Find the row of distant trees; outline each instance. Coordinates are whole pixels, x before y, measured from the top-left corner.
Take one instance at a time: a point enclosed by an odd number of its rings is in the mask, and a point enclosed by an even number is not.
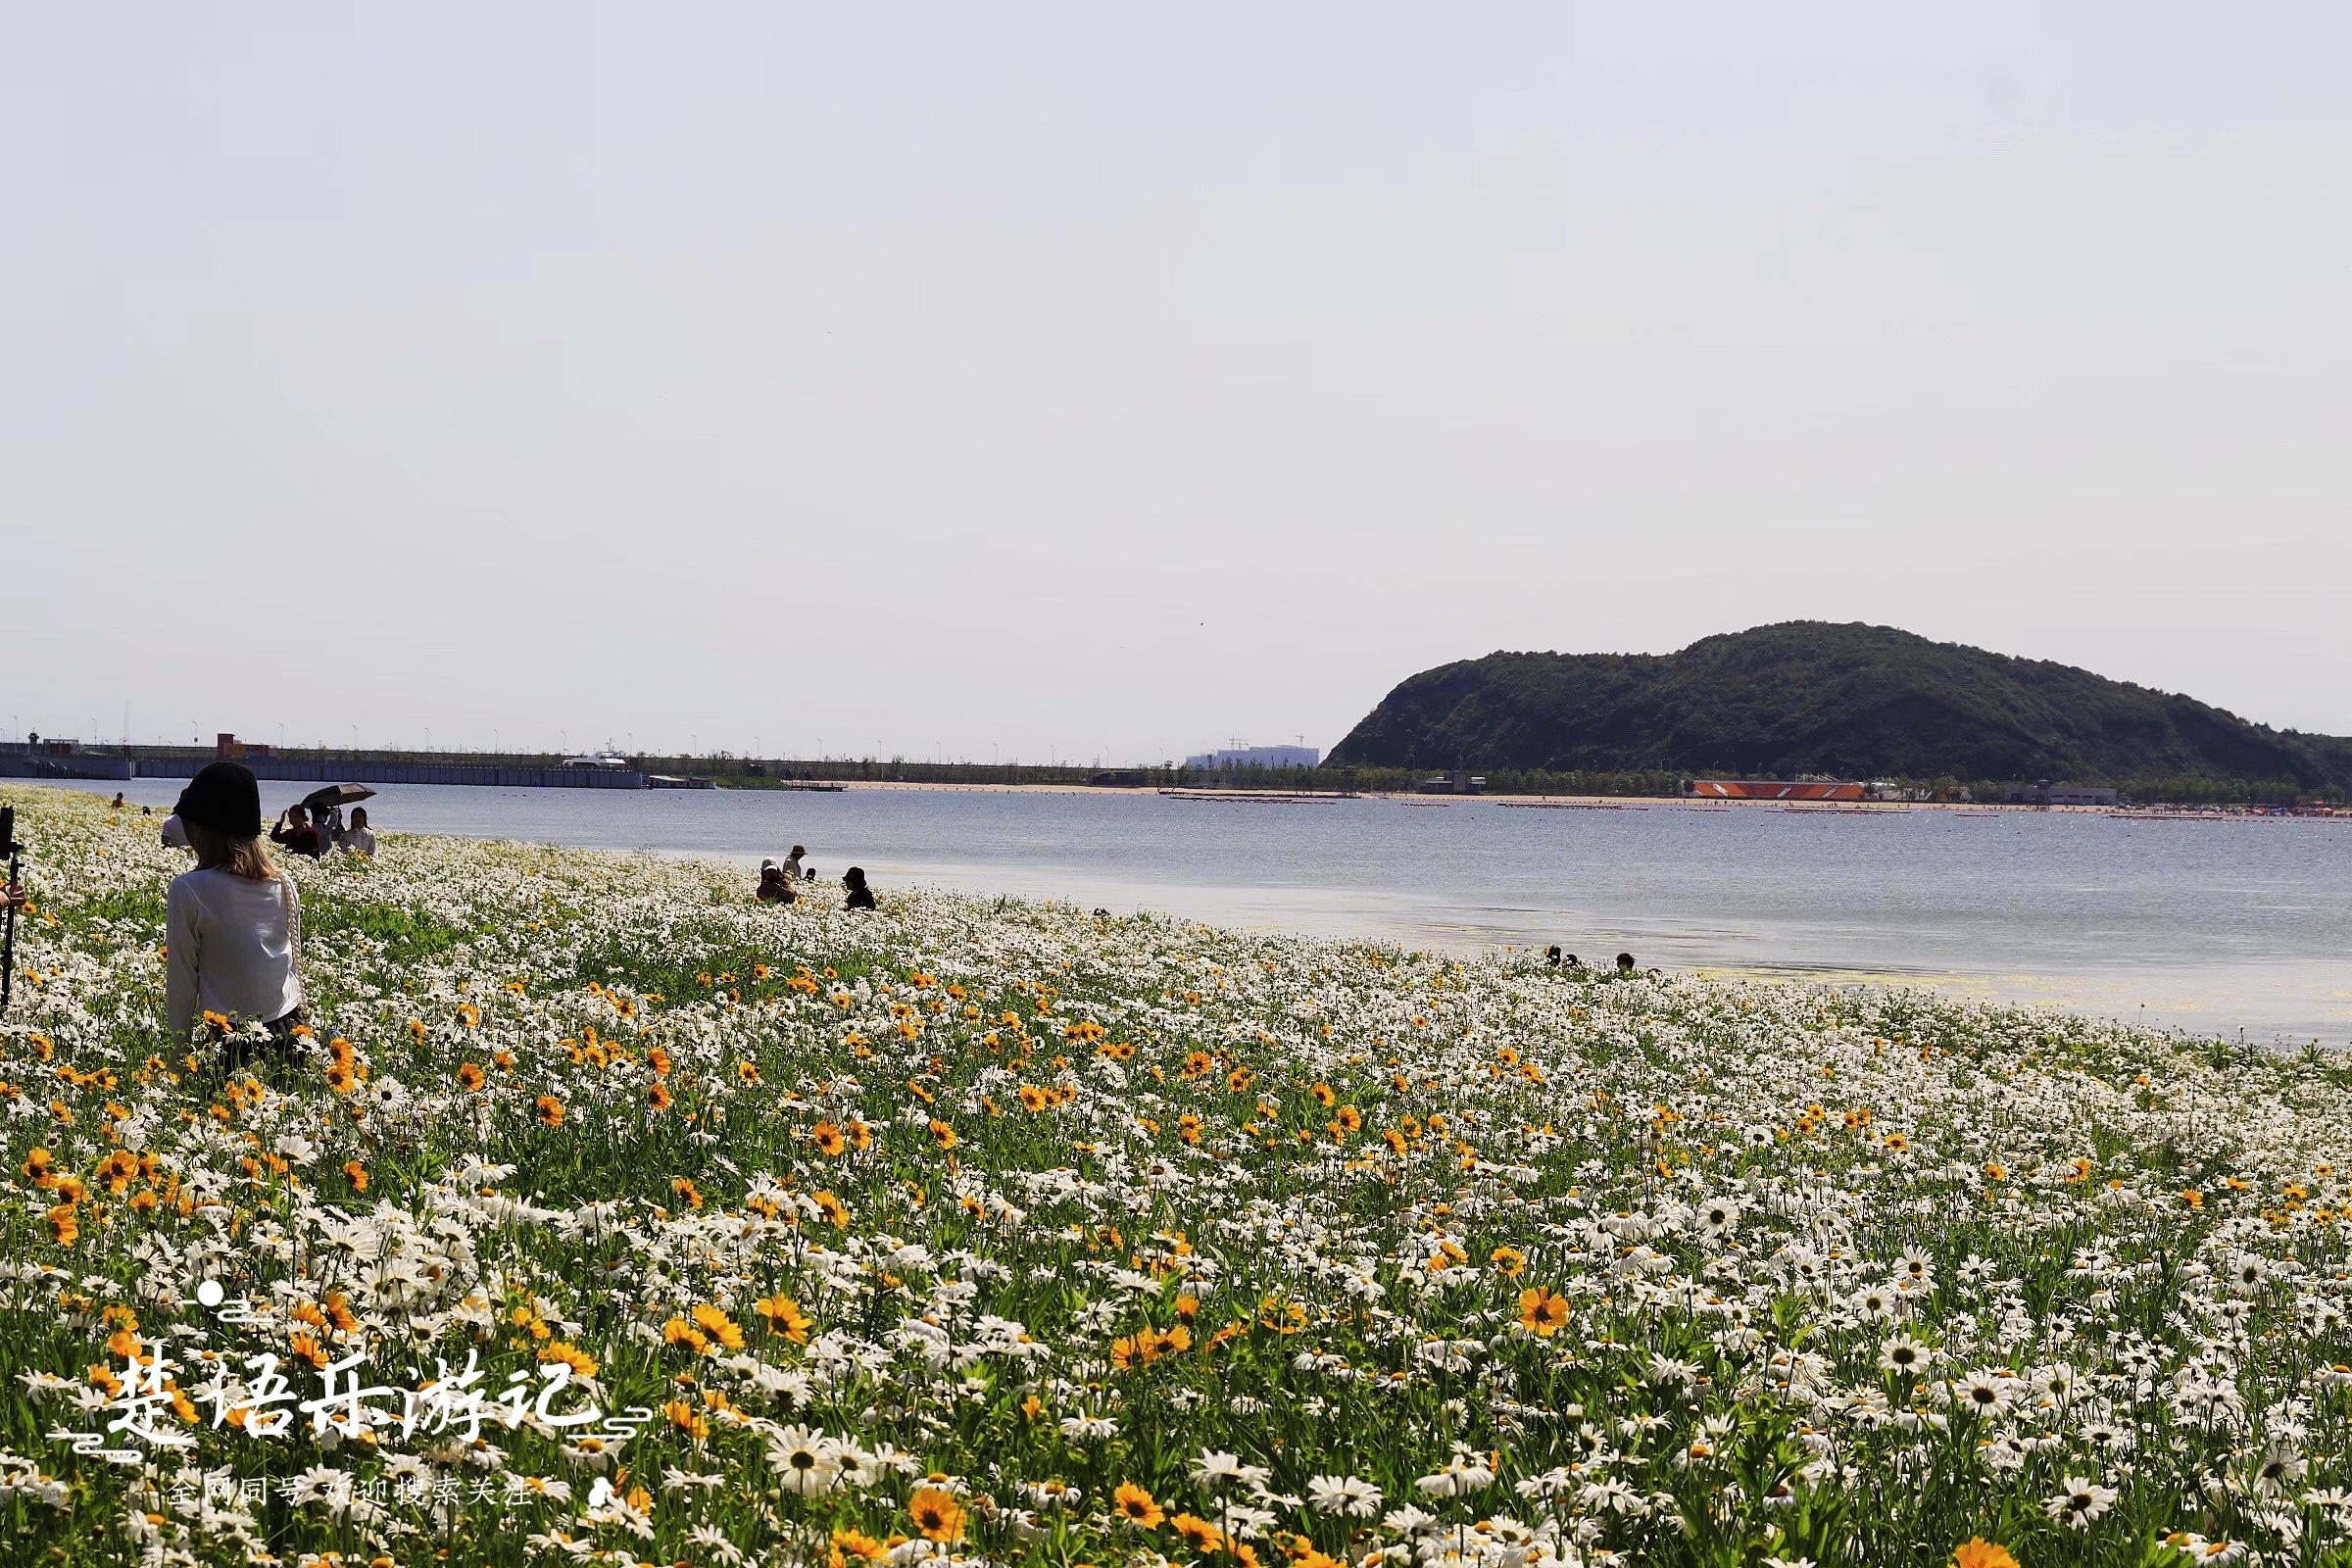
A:
[[[709,754],[639,755],[629,760],[644,771],[710,778],[738,787],[769,787],[796,780],[1018,785],[1109,782],[1175,788],[1389,792],[1411,791],[1447,768],[1322,765],[1302,768],[1235,763],[1200,768],[1170,760],[1106,770],[1071,763],[939,761],[894,757],[887,759],[753,760],[720,751]],[[2115,779],[2070,778],[2053,782],[2116,787],[2126,799],[2142,804],[2288,806],[2313,801],[2343,805],[2347,794],[2338,787],[2315,789],[2290,777],[2249,779],[2167,774]],[[1776,778],[1772,773],[1517,769],[1501,768],[1478,772],[1488,793],[1640,798],[1675,798],[1690,776]],[[315,758],[326,772],[363,772],[370,761],[499,762],[550,765],[562,760],[554,754],[484,755],[397,751],[290,748],[275,753],[285,759]],[[1894,778],[1896,789],[1928,800],[1948,802],[1996,796],[2005,781],[1960,779],[1948,774],[1930,778]],[[209,748],[139,748],[205,755]]]
[[[1209,767],[1187,766],[1173,761],[1104,770],[1064,764],[936,762],[900,758],[789,761],[754,764],[714,759],[641,759],[651,771],[695,773],[755,787],[791,778],[923,783],[1019,784],[1110,782],[1157,787],[1253,790],[1408,792],[1447,769],[1351,766],[1284,767],[1235,763]],[[2316,791],[2291,779],[2228,779],[2177,774],[2110,780],[2070,778],[2059,782],[2116,787],[2126,800],[2144,804],[2290,806],[2316,800],[2341,804],[2345,796],[2338,788]],[[1501,768],[1477,773],[1487,793],[1656,799],[1680,796],[1690,773],[1650,770],[1561,770]],[[1945,802],[1995,798],[2011,781],[1961,779],[1945,776],[1889,780],[1898,791],[1923,799]]]

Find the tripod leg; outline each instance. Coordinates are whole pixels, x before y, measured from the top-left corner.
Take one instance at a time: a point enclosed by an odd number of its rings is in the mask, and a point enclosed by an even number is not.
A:
[[[7,906],[5,936],[0,938],[0,1012],[5,1010],[13,995],[14,962],[12,957],[18,910],[13,901]],[[19,874],[19,857],[12,851],[9,861],[8,885],[15,886]]]

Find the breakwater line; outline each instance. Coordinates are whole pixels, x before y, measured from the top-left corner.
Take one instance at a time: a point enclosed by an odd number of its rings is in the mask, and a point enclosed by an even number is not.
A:
[[[522,765],[358,761],[325,766],[342,766],[353,780],[373,785],[400,784],[642,790],[649,788],[649,775],[635,769]],[[313,780],[322,776],[322,763],[316,760],[243,757],[237,760],[261,780]],[[211,758],[140,757],[131,760],[137,777],[191,778]]]

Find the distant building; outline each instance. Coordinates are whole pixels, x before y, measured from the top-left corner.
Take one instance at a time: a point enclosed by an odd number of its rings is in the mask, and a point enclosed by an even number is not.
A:
[[[1310,768],[1318,765],[1321,759],[1319,749],[1304,746],[1279,745],[1234,747],[1187,757],[1185,766],[1197,768],[1214,768],[1232,765],[1250,766]]]
[[[1858,782],[1821,781],[1767,781],[1700,779],[1688,783],[1687,793],[1694,798],[1738,801],[1858,802],[1868,798],[1869,786]]]
[[[1454,769],[1446,773],[1427,776],[1416,786],[1416,793],[1427,795],[1470,795],[1483,793],[1488,783],[1485,775],[1475,775],[1461,769]]]
[[[2082,806],[2113,807],[2120,803],[2117,789],[2039,781],[2014,781],[1997,786],[1989,798],[2003,803],[2041,806]]]

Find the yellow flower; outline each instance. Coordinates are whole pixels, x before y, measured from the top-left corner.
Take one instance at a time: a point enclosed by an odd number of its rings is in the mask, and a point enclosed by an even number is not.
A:
[[[806,1343],[811,1323],[792,1298],[782,1294],[777,1294],[755,1302],[755,1310],[768,1321],[771,1330],[796,1343]]]
[[[1164,1512],[1149,1491],[1131,1482],[1119,1484],[1112,1497],[1118,1512],[1131,1523],[1143,1528],[1155,1528],[1164,1520]]]
[[[705,1303],[695,1305],[691,1314],[696,1326],[714,1339],[726,1349],[737,1350],[743,1349],[745,1342],[740,1328],[717,1306]]]
[[[576,1376],[583,1378],[593,1378],[599,1370],[599,1364],[593,1356],[564,1341],[555,1341],[541,1348],[536,1358],[543,1363],[562,1363],[569,1367]]]

